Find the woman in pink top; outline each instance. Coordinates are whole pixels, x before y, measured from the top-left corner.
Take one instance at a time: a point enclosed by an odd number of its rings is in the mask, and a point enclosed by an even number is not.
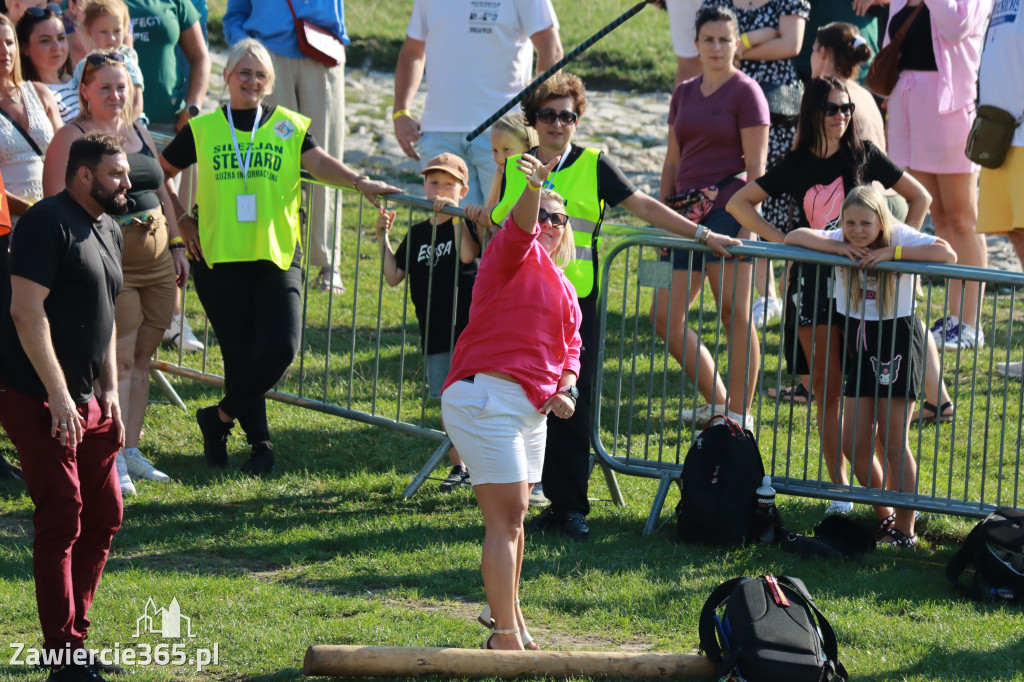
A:
[[[987,268],[987,253],[984,238],[976,234],[979,167],[966,158],[964,149],[974,115],[978,72],[985,22],[992,9],[992,0],[892,0],[884,44],[907,23],[918,8],[899,53],[900,78],[888,101],[888,154],[894,163],[907,169],[932,196],[931,213],[936,235],[951,243],[960,264]],[[949,280],[949,316],[938,320],[931,330],[936,342],[950,351],[983,347],[984,339],[979,323],[979,283]]]
[[[473,474],[473,486],[485,523],[482,570],[488,605],[480,619],[493,628],[483,646],[487,648],[521,650],[532,643],[518,601],[518,589],[525,541],[524,524],[531,486],[540,480],[545,449],[548,411],[565,420],[573,415],[578,391],[581,313],[575,290],[561,271],[574,254],[572,233],[560,195],[541,187],[560,157],[553,158],[547,165],[525,153],[517,165],[528,177],[528,186],[485,252],[479,268],[467,327],[456,343],[450,371],[442,395],[442,416],[449,436]]]

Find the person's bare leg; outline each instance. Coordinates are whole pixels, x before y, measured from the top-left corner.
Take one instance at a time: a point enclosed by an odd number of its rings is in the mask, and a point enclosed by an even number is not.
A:
[[[740,414],[749,414],[760,367],[760,346],[755,327],[751,322],[750,315],[753,269],[752,263],[719,263],[708,266],[708,277],[717,299],[719,288],[718,283],[721,277],[721,299],[717,301],[724,334],[728,341],[727,352],[729,365],[728,380],[728,403],[730,411]]]
[[[127,447],[137,446],[138,436],[138,431],[135,432],[135,443],[131,439],[131,433],[128,429],[131,422],[131,417],[129,410],[132,403],[133,373],[136,340],[138,331],[121,337],[116,340],[116,359],[118,386],[118,401],[122,411],[122,417],[126,430],[125,438]],[[139,423],[141,429],[141,417]]]
[[[950,174],[937,174],[908,169],[911,174],[922,183],[932,196],[931,213],[936,235],[949,243],[957,255],[957,264],[987,268],[987,250],[984,237],[976,233],[977,215],[977,174],[972,173]],[[978,330],[979,323],[979,295],[983,295],[984,284],[961,280],[950,280],[948,284],[949,290],[948,314],[960,317],[963,322]]]
[[[120,402],[125,428],[125,447],[137,447],[138,445],[148,403],[150,384],[150,368],[152,356],[162,340],[164,330],[143,324],[134,336],[132,368],[129,375],[130,389],[127,402]],[[119,400],[121,397],[121,382],[119,376]],[[118,351],[122,340],[118,340]]]
[[[1006,233],[1008,238],[1015,250],[1021,265],[1024,266],[1024,228],[1015,228]]]
[[[514,629],[514,633],[491,635],[490,646],[495,649],[523,650],[515,601],[518,589],[517,581],[521,565],[521,541],[524,531],[524,520],[528,505],[529,486],[526,480],[502,485],[497,483],[476,485],[474,489],[484,520],[485,532],[482,553],[481,568],[487,600],[496,629]]]
[[[917,463],[909,447],[909,423],[906,417],[908,404],[906,398],[879,399],[879,429],[886,429],[886,460],[888,480],[888,489],[911,494],[917,490]],[[896,508],[894,527],[908,536],[915,535],[915,509]],[[913,410],[913,400],[908,407]]]
[[[847,470],[847,448],[840,448],[840,415],[843,396],[843,375],[839,352],[840,336],[837,326],[829,325],[799,326],[798,337],[805,356],[811,360],[813,374],[811,378],[811,390],[817,410],[817,419],[826,467],[831,480],[839,485],[848,486],[850,482]],[[881,485],[881,475],[872,482],[876,485]]]
[[[716,364],[708,349],[700,340],[696,333],[687,326],[687,313],[691,303],[699,294],[702,283],[702,275],[679,270],[673,272],[673,285],[670,293],[662,289],[657,289],[651,312],[652,323],[658,336],[666,341],[669,352],[682,367],[692,381],[699,371],[696,381],[698,390],[707,403],[720,405],[726,403],[726,388],[716,368]]]
[[[755,259],[754,270],[754,281],[758,292],[762,297],[779,299],[773,265],[770,259],[762,258]]]

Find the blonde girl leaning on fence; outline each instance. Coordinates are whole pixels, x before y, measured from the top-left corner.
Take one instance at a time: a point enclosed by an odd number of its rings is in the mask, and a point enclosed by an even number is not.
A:
[[[870,474],[876,440],[884,456],[886,489],[902,492],[916,491],[917,466],[909,445],[909,417],[922,380],[925,355],[925,328],[914,311],[914,276],[906,273],[872,271],[872,267],[884,261],[903,260],[955,263],[957,257],[947,242],[893,220],[882,193],[870,186],[853,187],[842,205],[841,228],[827,230],[797,229],[786,236],[785,243],[849,257],[858,267],[836,268],[833,295],[841,318],[846,356],[842,448],[853,462],[856,477],[867,487],[881,487],[882,483]],[[879,545],[916,546],[915,510],[876,507],[882,532]]]
[[[465,215],[476,225],[478,239],[483,250],[499,228],[490,219],[491,210],[498,204],[501,194],[501,187],[506,159],[529,151],[537,146],[538,142],[536,130],[526,125],[524,117],[518,112],[510,112],[499,119],[491,128],[490,136],[493,159],[497,166],[489,195],[484,206],[469,205],[464,208]]]

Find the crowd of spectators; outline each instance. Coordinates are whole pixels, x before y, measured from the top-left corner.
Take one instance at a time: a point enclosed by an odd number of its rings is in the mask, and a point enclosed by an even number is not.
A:
[[[666,0],[677,64],[659,198],[638,191],[606,152],[572,143],[588,102],[581,79],[562,70],[537,88],[490,132],[467,143],[466,134],[564,55],[552,0],[492,0],[482,12],[452,0],[415,0],[395,73],[392,127],[403,152],[423,162],[424,189],[434,216],[411,227],[395,252],[388,237],[396,215],[381,208],[376,222],[384,278],[392,288],[407,279],[419,326],[430,398],[440,398],[456,445],[443,489],[473,485],[485,520],[483,571],[490,606],[482,616],[496,648],[533,648],[517,599],[525,530],[557,529],[576,541],[588,540],[593,384],[597,369],[600,231],[606,209],[620,205],[646,223],[708,246],[709,252],[678,251],[661,256],[673,263],[673,293],[657,292],[650,310],[655,329],[707,402],[684,415],[698,426],[723,413],[753,429],[750,410],[761,350],[757,330],[782,314],[786,363],[803,381],[773,398],[816,403],[824,457],[834,482],[849,484],[848,461],[863,485],[913,490],[915,467],[905,439],[919,389],[924,401],[912,417],[938,422],[955,418],[937,350],[982,348],[981,284],[951,281],[947,313],[928,331],[913,312],[913,278],[865,276],[856,281],[827,267],[791,267],[777,286],[770,262],[731,258],[729,247],[756,237],[845,254],[863,266],[904,258],[987,266],[984,234],[1005,233],[1024,258],[1024,132],[1017,128],[1004,164],[981,172],[963,152],[979,104],[995,106],[1024,119],[1024,17],[1010,0]],[[339,252],[342,203],[336,190],[312,189],[309,242],[299,242],[300,169],[333,186],[354,188],[370,201],[398,189],[343,164],[346,27],[342,0],[275,3],[229,0],[223,24],[231,49],[224,72],[227,102],[202,114],[212,67],[205,32],[206,2],[191,0],[70,0],[67,7],[30,0],[11,0],[0,18],[0,172],[5,187],[0,222],[0,344],[26,351],[0,355],[0,420],[24,435],[16,443],[24,472],[0,458],[0,477],[23,477],[37,505],[79,507],[78,519],[55,513],[37,532],[37,564],[65,551],[71,576],[79,559],[61,525],[82,523],[81,541],[95,542],[85,563],[97,579],[134,479],[170,480],[141,452],[151,357],[163,337],[175,339],[183,350],[202,348],[180,310],[180,290],[191,276],[224,358],[225,396],[195,413],[208,466],[226,467],[228,439],[237,420],[252,451],[241,470],[262,477],[275,469],[263,394],[281,378],[298,349],[303,268],[316,269],[315,283],[326,293],[344,294]],[[47,648],[82,647],[91,590],[63,603],[40,597]],[[728,375],[687,324],[686,312],[706,277],[711,281],[727,342]],[[84,291],[99,291],[89,341],[80,347],[49,335],[47,322]],[[905,27],[896,88],[884,98],[860,85],[872,57]],[[69,457],[88,440],[91,455],[54,487],[30,448],[46,439]],[[913,511],[878,507],[880,543],[914,545]],[[511,346],[506,358],[481,350],[480,344],[511,343],[523,323],[546,328],[543,347]],[[52,679],[102,679],[95,663],[67,663]],[[863,358],[868,338],[888,338],[903,355]],[[527,504],[546,495],[551,504],[526,524]],[[468,219],[440,218],[440,210],[462,204]],[[423,112],[411,110],[424,77],[428,94]],[[1021,377],[1021,360],[996,366],[1006,376]],[[880,410],[866,395],[879,386],[889,394]],[[232,172],[220,172],[215,157],[226,149]],[[21,221],[50,226],[29,238]],[[827,513],[850,513],[849,503],[832,502]],[[937,235],[920,235],[929,211]],[[49,572],[41,591],[66,579]],[[312,24],[321,37],[312,46],[304,39]],[[39,423],[21,422],[31,404]],[[32,248],[49,257],[28,264]]]

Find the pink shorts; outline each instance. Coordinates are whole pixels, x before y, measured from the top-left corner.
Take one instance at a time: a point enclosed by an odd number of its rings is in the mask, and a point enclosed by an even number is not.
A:
[[[904,71],[888,101],[888,130],[887,135],[888,155],[895,164],[904,168],[939,174],[972,173],[980,168],[965,156],[966,143],[974,115],[974,104],[953,112],[942,114],[938,112],[938,96],[940,85],[940,77],[937,71]]]

